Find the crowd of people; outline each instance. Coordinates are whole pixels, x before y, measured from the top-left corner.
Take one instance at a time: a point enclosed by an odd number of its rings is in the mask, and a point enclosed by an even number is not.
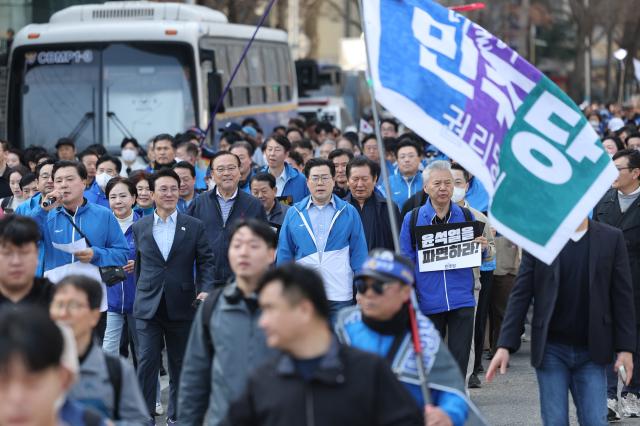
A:
[[[22,150],[0,140],[0,423],[148,425],[164,414],[169,425],[462,425],[482,421],[466,390],[482,387],[483,360],[493,359],[486,378],[506,369],[510,353],[519,349],[530,303],[536,301],[532,317],[532,363],[538,373],[544,422],[556,425],[567,413],[566,395],[571,389],[582,424],[600,424],[626,416],[640,416],[640,371],[636,347],[640,331],[640,201],[640,117],[624,109],[591,107],[584,111],[621,174],[551,267],[539,262],[494,230],[487,216],[489,197],[480,180],[392,117],[378,123],[385,151],[379,152],[376,136],[338,129],[329,123],[295,118],[266,135],[254,118],[223,127],[215,151],[201,144],[202,133],[194,128],[178,135],[160,134],[143,145],[133,138],[124,139],[117,154],[95,144],[78,151],[74,139],[59,138],[53,152],[34,146]],[[481,253],[481,266],[424,272],[419,266],[416,228],[470,222],[483,224],[472,238]],[[160,375],[169,375],[168,405],[162,405]],[[620,366],[627,372],[620,402],[616,396]],[[389,194],[380,177],[383,169],[389,176]]]

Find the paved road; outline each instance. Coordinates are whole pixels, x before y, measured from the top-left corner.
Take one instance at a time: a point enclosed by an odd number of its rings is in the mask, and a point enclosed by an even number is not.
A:
[[[472,399],[478,406],[489,423],[496,426],[525,426],[542,424],[539,411],[539,394],[534,369],[529,365],[530,353],[530,343],[523,343],[522,349],[511,357],[509,372],[504,376],[499,376],[490,384],[485,383],[484,377],[481,378],[482,384],[482,389],[471,389],[470,394]],[[626,419],[622,422],[614,423],[616,425],[640,426],[640,419]],[[571,425],[578,425],[573,406],[569,417]],[[483,367],[487,368],[490,361],[483,360]]]

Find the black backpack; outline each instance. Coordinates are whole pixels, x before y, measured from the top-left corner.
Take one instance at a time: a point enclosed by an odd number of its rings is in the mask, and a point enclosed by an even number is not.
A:
[[[121,394],[122,384],[122,369],[119,357],[110,354],[104,353],[108,374],[113,389],[114,395],[114,421],[120,420],[120,415],[119,411]]]
[[[411,209],[410,226],[410,236],[411,240],[412,250],[416,251],[416,242],[415,231],[417,224],[417,218],[419,209],[423,206],[419,206]],[[468,222],[474,221],[470,210],[464,207],[461,207],[465,218],[465,221]]]

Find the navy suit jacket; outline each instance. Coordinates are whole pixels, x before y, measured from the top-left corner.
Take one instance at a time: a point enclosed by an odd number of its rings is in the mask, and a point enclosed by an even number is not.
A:
[[[178,212],[176,223],[176,231],[171,249],[166,262],[153,236],[154,215],[146,216],[136,222],[133,227],[136,249],[136,258],[135,269],[137,289],[133,312],[135,318],[150,320],[154,317],[164,292],[169,320],[182,321],[192,320],[195,312],[192,304],[198,293],[210,291],[213,287],[214,279],[214,263],[213,252],[207,240],[204,224],[200,220]]]

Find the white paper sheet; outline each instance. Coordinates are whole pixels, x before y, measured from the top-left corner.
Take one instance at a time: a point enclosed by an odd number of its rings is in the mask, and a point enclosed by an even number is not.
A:
[[[73,254],[79,251],[83,250],[87,248],[85,237],[80,239],[73,242],[64,244],[52,242],[53,247],[66,253]]]

